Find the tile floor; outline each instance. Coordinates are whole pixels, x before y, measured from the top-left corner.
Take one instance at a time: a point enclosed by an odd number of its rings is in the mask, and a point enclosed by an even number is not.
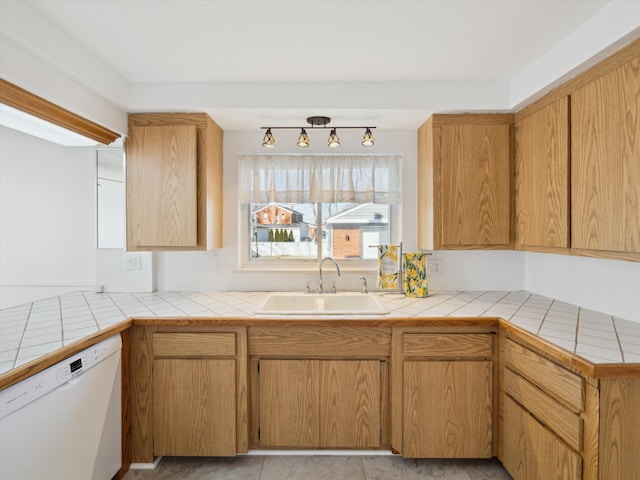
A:
[[[243,456],[232,458],[164,457],[155,470],[130,470],[123,480],[168,480],[172,479],[189,480],[427,480],[431,479],[452,480],[512,480],[510,476],[496,459],[482,460],[448,460],[406,459],[396,456]]]

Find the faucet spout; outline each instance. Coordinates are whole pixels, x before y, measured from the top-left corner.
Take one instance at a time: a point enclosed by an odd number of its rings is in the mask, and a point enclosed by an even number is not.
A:
[[[337,274],[339,276],[341,276],[341,274],[339,266],[337,262],[331,257],[326,257],[320,262],[319,273],[319,287],[318,289],[319,293],[324,293],[323,282],[323,266],[324,262],[328,260],[333,263],[336,268]]]

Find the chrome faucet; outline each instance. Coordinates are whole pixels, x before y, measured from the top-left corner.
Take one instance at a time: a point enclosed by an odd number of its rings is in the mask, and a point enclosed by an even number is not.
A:
[[[332,262],[335,266],[337,271],[337,275],[341,277],[341,274],[339,266],[337,262],[331,257],[326,257],[321,261],[319,269],[319,283],[318,292],[320,293],[324,293],[323,282],[323,266],[324,262],[328,260]],[[332,293],[335,293],[335,288],[336,287],[332,288]]]
[[[368,292],[367,279],[364,277],[360,277],[361,283],[362,281],[361,293],[363,294],[367,294]]]

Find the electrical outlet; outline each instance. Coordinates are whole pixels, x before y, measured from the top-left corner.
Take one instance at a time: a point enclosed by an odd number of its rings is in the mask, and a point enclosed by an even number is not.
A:
[[[141,270],[141,253],[135,253],[127,252],[125,259],[125,270],[130,271]]]
[[[427,273],[431,275],[439,274],[441,271],[441,264],[439,260],[427,260]]]

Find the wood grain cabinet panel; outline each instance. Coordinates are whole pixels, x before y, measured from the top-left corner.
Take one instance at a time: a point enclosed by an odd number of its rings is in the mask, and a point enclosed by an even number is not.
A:
[[[569,180],[569,97],[566,96],[523,118],[516,116],[515,139],[515,204],[516,216],[515,234],[516,248],[526,250],[569,249]]]
[[[503,464],[515,480],[534,480],[547,479],[580,480],[582,476],[582,458],[569,448],[526,411],[506,395],[504,402],[504,439]]]
[[[260,437],[260,445],[266,447],[312,448],[319,446],[318,373],[319,364],[314,360],[261,360],[260,365],[259,379]]]
[[[197,135],[195,126],[151,126],[135,128],[131,131],[127,143],[127,244],[134,248],[157,247],[195,247],[197,243],[197,194]]]
[[[376,448],[380,446],[382,415],[382,389],[381,382],[383,371],[380,360],[298,360],[262,359],[259,363],[259,443],[261,447],[300,448]]]
[[[492,405],[493,389],[491,361],[405,361],[403,379],[403,456],[411,458],[487,458],[492,456]]]
[[[153,361],[154,377],[154,408],[153,412],[154,424],[154,455],[193,456],[232,456],[236,454],[236,372],[234,359],[157,359]]]
[[[405,357],[411,357],[415,356],[426,357],[454,357],[458,358],[473,357],[477,358],[482,357],[491,358],[492,354],[492,350],[493,334],[447,334],[443,333],[431,334],[416,334],[408,333],[403,335],[403,352]]]
[[[504,364],[524,377],[541,389],[568,407],[571,411],[578,413],[584,410],[584,380],[579,376],[554,363],[529,349],[508,339],[505,342]]]
[[[169,333],[153,333],[153,341],[154,355],[157,357],[211,357],[230,356],[232,357],[236,355],[236,335],[233,333],[212,333],[204,332],[194,333],[173,332]]]
[[[434,115],[418,129],[418,244],[421,249],[456,249],[511,248],[511,177],[510,132],[513,121],[513,115]]]
[[[621,258],[640,260],[640,154],[640,56],[605,74],[572,93],[571,98],[571,162],[572,196],[571,229],[572,247],[586,254],[597,255],[598,251],[617,252]]]
[[[640,378],[614,378],[601,380],[600,421],[600,440],[601,444],[600,455],[600,479],[633,479],[638,477],[640,470],[640,437],[638,431],[640,427],[640,407],[638,403],[640,396]]]
[[[381,367],[379,361],[367,360],[339,361],[320,361],[320,447],[343,448],[375,448],[380,445],[381,423],[381,392],[380,379]]]
[[[582,420],[578,414],[573,413],[532,384],[509,369],[505,369],[503,379],[505,392],[526,408],[530,412],[538,418],[573,449],[578,452],[582,450],[582,439],[583,435]]]
[[[129,115],[129,136],[126,142],[127,250],[207,250],[222,247],[222,151],[223,133],[219,126],[205,113],[142,113]]]

